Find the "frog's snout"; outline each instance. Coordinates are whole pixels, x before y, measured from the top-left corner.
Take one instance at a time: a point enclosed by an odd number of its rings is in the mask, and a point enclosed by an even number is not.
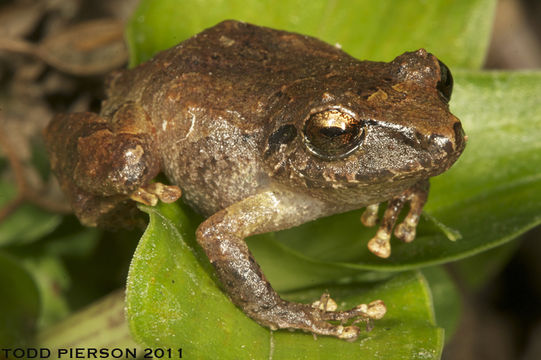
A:
[[[441,161],[445,161],[453,164],[463,151],[465,146],[467,137],[466,137],[460,121],[457,119],[448,133],[443,135],[439,134],[435,134],[428,136],[426,143],[426,147],[429,152],[434,158],[434,160]]]
[[[467,141],[467,136],[466,136],[461,124],[460,121],[457,120],[453,127],[455,135],[454,147],[456,152],[460,155],[464,149]]]

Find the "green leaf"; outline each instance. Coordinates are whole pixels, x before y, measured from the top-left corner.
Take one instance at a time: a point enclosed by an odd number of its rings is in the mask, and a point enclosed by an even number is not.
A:
[[[62,219],[61,215],[50,213],[30,204],[22,204],[16,211],[6,218],[0,224],[0,247],[10,244],[16,244],[18,245],[32,242],[39,239],[53,231],[60,223]],[[6,205],[16,195],[16,188],[10,183],[0,181],[0,208]]]
[[[514,241],[479,254],[453,263],[453,268],[457,276],[462,281],[461,285],[467,287],[467,290],[474,291],[478,291],[484,285],[498,274],[505,266],[516,252],[520,245],[520,241]]]
[[[298,0],[279,1],[265,0],[248,2],[237,0],[194,0],[190,1],[172,0],[143,0],[128,27],[127,38],[130,45],[132,66],[148,59],[156,52],[170,47],[193,35],[226,19],[233,19],[314,36],[332,44],[339,43],[345,51],[358,58],[389,61],[405,51],[410,51],[423,47],[436,54],[449,66],[475,69],[482,65],[488,44],[495,4],[495,0],[398,0],[394,1],[348,0],[313,0],[309,2]]]
[[[59,258],[52,256],[45,255],[34,257],[29,256],[19,260],[22,265],[27,269],[33,278],[39,291],[40,307],[40,316],[37,324],[38,328],[43,328],[57,322],[69,314],[69,309],[65,297],[65,292],[69,286],[69,277],[62,263]]]
[[[87,348],[108,349],[110,356],[100,353],[106,359],[120,358],[119,351],[113,349],[128,349],[133,353],[144,354],[143,349],[138,348],[130,336],[127,321],[124,316],[125,310],[124,294],[123,290],[117,290],[74,314],[65,320],[54,325],[39,333],[35,341],[40,347],[51,349]],[[127,355],[122,358],[134,358]],[[138,360],[144,357],[138,355]],[[92,358],[90,354],[87,358]]]
[[[384,319],[376,322],[372,332],[362,333],[358,341],[351,343],[328,337],[315,338],[309,334],[284,331],[270,332],[244,315],[217,286],[210,264],[196,243],[194,237],[196,224],[176,203],[153,208],[143,207],[150,215],[150,223],[138,246],[130,268],[127,289],[127,309],[128,319],[134,338],[146,346],[153,347],[182,347],[185,354],[192,358],[205,358],[210,354],[220,354],[220,358],[256,359],[269,358],[272,352],[272,359],[287,359],[336,358],[338,353],[341,358],[420,359],[439,359],[443,342],[443,331],[435,326],[430,293],[426,282],[420,273],[403,273],[388,280],[370,284],[353,283],[342,285],[334,285],[283,294],[285,298],[300,301],[313,302],[327,289],[342,307],[349,307],[379,298],[385,301],[389,310]]]
[[[336,262],[329,262],[318,260],[317,258],[305,256],[302,252],[298,252],[276,240],[278,234],[272,233],[252,237],[247,239],[247,244],[257,260],[266,275],[269,279],[273,279],[273,287],[279,291],[288,291],[300,288],[304,288],[333,282],[333,281],[346,278],[358,281],[369,281],[382,280],[388,278],[390,274],[381,272],[365,271],[349,264]],[[317,244],[326,247],[324,239],[318,239]],[[332,249],[332,238],[331,242],[328,247]]]
[[[0,345],[7,348],[18,345],[27,345],[35,328],[37,319],[39,312],[39,294],[36,285],[28,272],[20,264],[16,259],[5,253],[0,251]]]
[[[457,288],[443,267],[437,265],[436,267],[423,268],[422,272],[429,284],[431,290],[434,306],[437,325],[445,328],[445,336],[446,342],[450,340],[457,329],[460,318],[462,303]]]

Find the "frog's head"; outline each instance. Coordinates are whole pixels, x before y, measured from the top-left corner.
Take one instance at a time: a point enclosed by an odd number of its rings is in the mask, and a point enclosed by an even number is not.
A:
[[[415,52],[405,53],[389,63],[372,62],[344,61],[341,68],[335,68],[320,79],[314,77],[298,83],[295,90],[290,90],[288,110],[280,113],[268,138],[265,156],[270,163],[273,175],[283,181],[300,180],[312,188],[329,188],[340,189],[376,186],[379,190],[389,184],[408,186],[417,181],[440,174],[451,166],[463,151],[465,144],[465,138],[460,121],[450,113],[448,103],[451,96],[453,81],[449,69],[433,55],[421,49]]]

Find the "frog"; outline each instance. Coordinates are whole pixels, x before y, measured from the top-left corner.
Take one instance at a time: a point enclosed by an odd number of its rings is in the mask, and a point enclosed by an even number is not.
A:
[[[173,202],[180,197],[206,219],[196,229],[196,238],[216,272],[219,284],[234,304],[259,324],[273,330],[283,329],[298,330],[353,341],[360,335],[359,322],[373,322],[385,316],[387,305],[380,299],[345,310],[337,310],[336,302],[327,293],[311,304],[285,301],[272,287],[244,241],[249,236],[291,228],[325,216],[366,208],[360,219],[367,226],[379,225],[376,234],[368,242],[369,251],[382,258],[391,256],[391,233],[406,243],[414,239],[421,212],[428,196],[429,178],[444,173],[464,151],[466,139],[461,123],[448,109],[454,81],[449,68],[432,54],[423,49],[405,53],[388,62],[358,60],[335,46],[312,37],[233,20],[226,20],[197,34],[134,68],[116,71],[107,81],[106,94],[99,113],[86,112],[56,115],[45,130],[45,140],[53,170],[76,215],[84,225],[97,226],[135,222],[137,202],[154,206],[158,201]],[[410,205],[404,220],[396,224],[404,205]],[[380,220],[378,205],[386,202],[387,206]],[[168,181],[155,181],[160,173]]]

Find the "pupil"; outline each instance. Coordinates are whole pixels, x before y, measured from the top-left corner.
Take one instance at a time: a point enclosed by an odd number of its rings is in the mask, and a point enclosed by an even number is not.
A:
[[[343,129],[338,127],[327,127],[325,128],[321,128],[320,131],[321,134],[327,137],[337,137],[342,135],[346,133],[347,132]]]

